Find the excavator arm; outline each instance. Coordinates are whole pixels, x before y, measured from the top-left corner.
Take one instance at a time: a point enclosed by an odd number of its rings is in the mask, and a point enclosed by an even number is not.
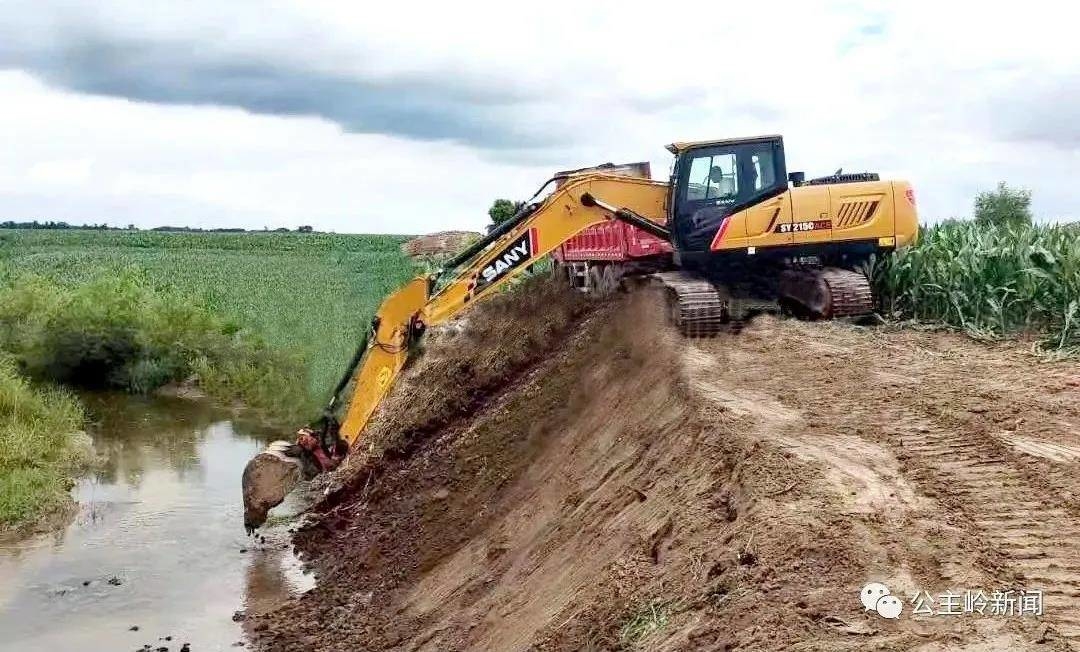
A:
[[[444,323],[477,301],[493,294],[496,290],[582,230],[609,219],[618,219],[620,210],[626,215],[651,216],[653,223],[663,220],[668,185],[644,179],[603,175],[587,175],[569,181],[538,204],[526,207],[503,229],[473,248],[476,252],[457,269],[446,283],[438,290],[439,274],[417,277],[385,299],[375,317],[373,331],[366,351],[355,370],[352,396],[338,435],[351,447],[360,436],[375,409],[393,385],[408,358],[411,345],[426,328]],[[596,202],[598,197],[607,208]]]
[[[582,230],[609,219],[620,219],[662,235],[669,185],[647,179],[599,174],[587,174],[570,178],[540,202],[528,204],[489,235],[452,260],[438,273],[416,277],[386,298],[373,319],[369,334],[331,398],[319,425],[299,430],[296,444],[276,442],[250,462],[243,473],[245,524],[250,533],[264,522],[269,509],[281,502],[299,478],[331,469],[356,445],[373,413],[395,383],[417,341],[428,327],[442,324],[495,291]],[[342,422],[337,421],[337,401],[351,385],[352,389]]]

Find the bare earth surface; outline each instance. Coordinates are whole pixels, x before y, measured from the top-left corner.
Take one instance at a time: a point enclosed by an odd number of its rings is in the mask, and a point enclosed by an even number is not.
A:
[[[456,231],[446,231],[433,234],[423,235],[403,243],[401,249],[405,254],[413,257],[439,255],[450,255],[456,253],[472,242],[480,239],[482,235],[476,232]]]
[[[1021,344],[988,346],[951,334],[760,318],[741,333],[710,340],[681,340],[660,322],[654,297],[641,292],[598,307],[538,286],[470,312],[468,330],[432,338],[427,353],[393,395],[342,483],[294,539],[319,574],[319,587],[270,614],[253,617],[247,623],[257,646],[269,650],[1064,650],[1080,648],[1080,367],[1074,362],[1042,362]],[[1044,615],[914,614],[913,594],[1043,590]],[[904,602],[901,617],[891,621],[863,608],[858,591],[869,581],[883,582]]]

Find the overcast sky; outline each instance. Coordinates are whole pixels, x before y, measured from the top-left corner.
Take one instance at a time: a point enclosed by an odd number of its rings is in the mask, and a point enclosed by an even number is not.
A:
[[[483,226],[493,197],[525,198],[555,170],[605,162],[651,160],[654,178],[666,178],[670,160],[662,146],[671,141],[775,133],[785,134],[789,168],[820,176],[836,169],[871,170],[914,182],[923,220],[968,215],[974,194],[1002,180],[1033,190],[1035,212],[1042,219],[1080,218],[1080,41],[1066,3],[1012,2],[1009,9],[942,2],[830,3],[626,2],[399,2],[97,1],[0,0],[0,219],[50,219],[120,225],[273,228],[310,224],[323,231],[412,233]]]

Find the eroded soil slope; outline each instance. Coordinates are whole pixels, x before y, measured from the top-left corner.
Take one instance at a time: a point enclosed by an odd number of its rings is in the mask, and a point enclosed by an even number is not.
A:
[[[256,644],[269,650],[671,650],[1066,649],[1080,642],[1080,509],[1076,502],[1080,453],[1080,376],[1075,364],[1040,363],[1021,347],[987,347],[959,336],[762,319],[740,334],[706,341],[680,339],[660,322],[655,298],[642,292],[596,307],[537,284],[515,298],[475,308],[465,331],[440,334],[383,410],[365,449],[296,540],[319,573],[319,587],[281,609],[250,620]],[[919,591],[1022,589],[1045,590],[1044,616],[913,616],[907,597]],[[905,612],[895,622],[863,610],[857,592],[867,581],[882,581],[905,600]]]

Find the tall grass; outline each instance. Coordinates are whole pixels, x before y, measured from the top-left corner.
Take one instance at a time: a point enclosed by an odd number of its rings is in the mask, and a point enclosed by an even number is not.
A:
[[[51,387],[34,387],[17,372],[16,365],[12,357],[0,355],[0,530],[25,523],[43,515],[55,512],[70,502],[67,492],[70,472],[85,462],[88,454],[85,445],[77,435],[83,423],[83,414],[79,402],[67,392]]]
[[[973,222],[949,221],[923,229],[918,244],[896,253],[879,262],[874,271],[875,283],[885,311],[896,317],[944,323],[983,337],[998,337],[1022,333],[1039,333],[1046,349],[1080,352],[1080,229],[1076,225],[980,224]]]

